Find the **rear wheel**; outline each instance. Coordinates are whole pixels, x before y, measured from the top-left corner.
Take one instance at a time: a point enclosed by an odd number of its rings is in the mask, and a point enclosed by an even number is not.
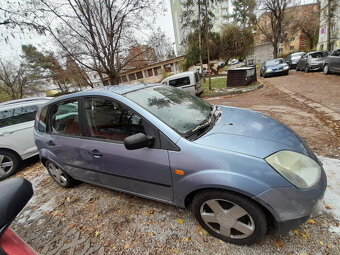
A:
[[[310,66],[308,64],[305,66],[305,70],[304,70],[306,73],[310,71]]]
[[[195,195],[191,207],[194,214],[201,226],[213,236],[218,238],[224,241],[240,245],[250,245],[256,243],[264,237],[267,229],[267,222],[265,214],[261,208],[254,202],[250,199],[234,193],[230,193],[223,191],[215,191],[210,191],[201,192]]]
[[[298,64],[296,67],[296,71],[300,71]]]
[[[330,73],[328,64],[327,64],[324,66],[323,73],[326,75]]]
[[[21,159],[14,153],[10,151],[4,150],[0,150],[0,180],[4,179],[14,174],[17,170],[19,165],[20,165]]]
[[[66,188],[75,186],[77,183],[77,181],[70,176],[66,173],[65,173],[63,169],[54,163],[50,161],[48,161],[46,165],[48,171],[50,175],[57,184],[62,187]]]

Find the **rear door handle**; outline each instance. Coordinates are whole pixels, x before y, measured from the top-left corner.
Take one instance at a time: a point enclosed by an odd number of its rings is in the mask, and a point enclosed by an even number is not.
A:
[[[90,153],[93,157],[97,158],[101,158],[103,155],[99,150],[95,149],[91,151],[89,151],[89,155]]]
[[[47,145],[51,146],[55,146],[55,143],[54,142],[50,140],[50,141],[47,142]]]

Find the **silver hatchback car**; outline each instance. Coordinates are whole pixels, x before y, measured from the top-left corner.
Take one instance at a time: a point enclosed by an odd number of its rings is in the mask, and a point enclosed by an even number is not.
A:
[[[306,221],[322,198],[326,187],[326,176],[321,164],[317,158],[300,137],[290,129],[277,121],[261,113],[239,108],[213,105],[174,87],[157,85],[130,85],[107,87],[65,96],[52,100],[38,111],[34,133],[41,160],[54,180],[63,187],[70,187],[78,181],[82,181],[152,199],[184,208],[190,208],[198,221],[210,234],[225,241],[237,244],[252,244],[263,238],[269,228],[284,232]]]

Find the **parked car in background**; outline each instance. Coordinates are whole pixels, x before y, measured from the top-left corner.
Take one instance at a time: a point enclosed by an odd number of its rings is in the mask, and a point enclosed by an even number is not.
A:
[[[169,86],[155,85],[125,85],[108,87],[71,94],[52,100],[37,112],[34,134],[41,160],[54,181],[63,187],[71,187],[78,180],[144,197],[184,208],[190,208],[201,226],[212,235],[227,242],[238,244],[253,244],[263,238],[268,228],[284,232],[305,222],[321,200],[327,185],[326,176],[321,163],[302,138],[289,128],[275,120],[261,113],[239,108],[213,105],[182,90]]]
[[[189,71],[173,75],[168,77],[161,82],[162,84],[171,86],[176,87],[194,95],[199,95],[203,92],[203,88],[202,84],[201,77],[198,71],[197,70],[195,71]]]
[[[22,99],[5,102],[0,104],[0,180],[1,180],[15,173],[21,161],[38,154],[37,148],[34,143],[33,134],[33,130],[34,120],[38,107],[51,99],[46,97],[44,98],[32,98]]]
[[[328,55],[327,52],[321,51],[316,51],[318,52],[313,52],[307,53],[300,58],[296,67],[296,71],[303,71],[307,72],[312,71],[318,71],[323,70],[325,59],[326,59]]]
[[[264,62],[260,70],[260,76],[264,77],[265,78],[269,76],[282,75],[282,74],[287,75],[289,74],[289,67],[287,63],[286,64],[282,58],[277,58],[279,59],[268,60]]]
[[[286,59],[286,63],[288,64],[290,70],[293,69],[295,69],[299,60],[302,56],[306,54],[305,52],[295,52],[297,53],[293,53],[289,55]]]
[[[323,72],[324,74],[335,73],[340,73],[340,49],[337,49],[333,51],[325,60]]]

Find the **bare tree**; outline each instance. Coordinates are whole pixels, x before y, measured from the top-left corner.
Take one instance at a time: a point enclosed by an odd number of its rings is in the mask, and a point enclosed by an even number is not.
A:
[[[288,6],[292,3],[292,0],[261,0],[259,6],[264,12],[259,19],[257,23],[257,28],[262,35],[266,38],[264,39],[272,43],[273,47],[273,52],[274,58],[277,58],[278,52],[278,46],[280,42],[285,40],[286,32],[285,34],[285,29],[289,24],[289,19],[285,16],[287,16],[287,10]]]
[[[128,49],[141,43],[136,39],[136,35],[140,34],[144,27],[151,27],[152,20],[153,8],[156,4],[155,1],[149,0],[142,1],[134,0],[99,0],[95,1],[87,0],[62,0],[57,2],[48,0],[41,0],[42,7],[38,4],[37,8],[51,15],[45,15],[44,23],[50,33],[54,38],[60,47],[79,64],[86,68],[97,72],[102,79],[107,76],[111,84],[117,83],[117,76],[132,59],[127,57]]]
[[[21,99],[25,95],[30,94],[34,91],[38,91],[39,86],[40,82],[29,72],[24,65],[16,66],[13,64],[8,62],[4,62],[0,60],[0,91],[6,94],[12,99]]]

